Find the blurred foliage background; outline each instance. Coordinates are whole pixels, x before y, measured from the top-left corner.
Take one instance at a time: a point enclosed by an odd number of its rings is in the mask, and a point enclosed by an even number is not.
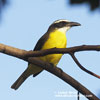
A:
[[[89,7],[91,12],[95,11],[96,9],[99,9],[99,11],[100,11],[100,0],[69,0],[69,4],[71,6],[77,5],[78,6],[84,4],[84,3],[88,5],[88,7]],[[5,7],[9,5],[9,2],[11,2],[11,0],[0,0],[0,16],[2,12],[5,9]],[[68,1],[68,0],[67,1]],[[99,12],[100,13],[100,12]]]

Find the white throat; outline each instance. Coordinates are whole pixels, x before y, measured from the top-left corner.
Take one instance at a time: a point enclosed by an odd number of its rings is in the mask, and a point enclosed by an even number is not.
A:
[[[65,33],[71,28],[69,27],[62,27],[64,28],[59,28],[58,31]]]

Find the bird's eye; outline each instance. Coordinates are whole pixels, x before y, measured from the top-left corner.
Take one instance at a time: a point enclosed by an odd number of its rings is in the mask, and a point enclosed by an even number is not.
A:
[[[66,26],[67,22],[62,21],[64,22],[55,23],[55,27],[60,28]]]
[[[60,24],[59,22],[60,26],[64,26],[68,23],[64,22],[60,22]]]

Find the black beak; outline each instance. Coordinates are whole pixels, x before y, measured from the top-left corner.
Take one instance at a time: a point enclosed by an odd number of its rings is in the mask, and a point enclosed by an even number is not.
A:
[[[72,27],[75,26],[81,26],[81,24],[76,22],[69,22],[68,25]]]

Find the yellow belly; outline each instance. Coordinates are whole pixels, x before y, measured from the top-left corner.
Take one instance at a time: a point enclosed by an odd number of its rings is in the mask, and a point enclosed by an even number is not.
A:
[[[48,40],[46,42],[42,48],[43,51],[45,49],[56,48],[54,47],[59,48],[66,48],[67,41],[65,33],[59,32],[60,31],[55,31],[51,33]],[[39,57],[41,60],[51,63],[55,65],[57,65],[62,56],[62,54],[49,54],[51,55],[42,56],[44,57]],[[38,67],[37,66],[33,64],[29,64],[28,68],[29,72],[29,74],[35,74],[43,70],[42,68]]]
[[[59,48],[66,48],[67,39],[66,38],[66,34],[59,31],[55,31],[51,33],[48,40],[46,42],[42,48],[43,51],[45,49],[56,48],[54,47]],[[51,55],[47,55],[39,58],[42,60],[50,63],[51,63],[55,65],[57,65],[62,56],[62,54],[49,54]]]

